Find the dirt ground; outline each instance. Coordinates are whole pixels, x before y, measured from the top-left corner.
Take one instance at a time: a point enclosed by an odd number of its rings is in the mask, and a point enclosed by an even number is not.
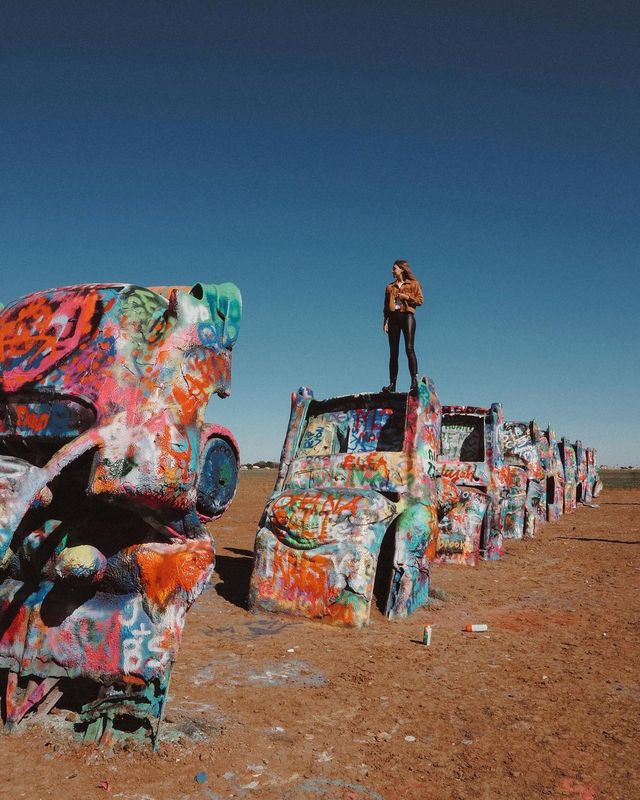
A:
[[[246,611],[245,604],[256,525],[274,481],[274,471],[243,472],[237,499],[215,528],[218,557],[215,579],[189,612],[182,646],[173,675],[164,734],[181,739],[162,742],[159,755],[134,747],[107,754],[83,747],[48,724],[27,727],[20,734],[0,735],[0,798],[123,798],[127,800],[221,800],[232,798],[355,800],[543,798],[594,800],[640,798],[639,723],[640,489],[608,489],[599,497],[599,508],[584,508],[544,528],[535,540],[508,543],[506,559],[472,568],[439,566],[432,569],[433,602],[406,620],[387,622],[376,610],[369,630],[355,631]],[[488,623],[488,633],[470,634],[462,631],[467,622]],[[421,644],[424,625],[434,626],[431,647]]]

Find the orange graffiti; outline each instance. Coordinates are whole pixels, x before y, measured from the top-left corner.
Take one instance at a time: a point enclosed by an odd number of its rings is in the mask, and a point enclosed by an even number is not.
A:
[[[447,476],[457,481],[468,481],[470,482],[475,480],[475,467],[470,464],[443,464],[441,468],[441,473],[443,477]]]
[[[182,545],[156,545],[130,548],[129,551],[137,561],[145,593],[151,600],[163,609],[178,589],[189,594],[196,589],[214,561],[214,552],[211,540],[194,540]]]
[[[389,480],[389,471],[387,462],[384,455],[374,452],[369,452],[366,456],[351,454],[344,457],[344,467],[348,474],[347,485],[357,487],[368,485],[377,478],[385,480]]]
[[[46,429],[50,416],[49,412],[44,412],[40,414],[31,411],[28,405],[15,405],[16,415],[16,427],[21,428],[26,428],[31,432],[38,433]]]
[[[308,539],[312,538],[320,542],[326,542],[332,540],[336,524],[341,520],[348,520],[355,528],[358,524],[358,515],[361,508],[367,508],[367,504],[362,495],[350,494],[328,493],[324,491],[311,491],[298,494],[285,493],[279,497],[272,507],[273,518],[277,526]]]
[[[340,593],[340,587],[330,585],[329,578],[331,571],[329,558],[321,554],[308,555],[293,551],[280,545],[276,545],[273,554],[273,571],[278,577],[278,586],[274,585],[271,579],[261,582],[260,595],[270,594],[278,600],[278,604],[293,611],[303,608],[310,617],[320,617],[325,615]]]
[[[25,382],[35,380],[47,373],[91,336],[96,326],[96,313],[100,296],[95,290],[74,293],[59,291],[49,295],[43,294],[29,297],[17,305],[6,309],[3,313],[3,324],[0,328],[0,347],[6,367],[2,376],[2,384],[5,391],[17,391]],[[12,360],[17,366],[11,366]]]

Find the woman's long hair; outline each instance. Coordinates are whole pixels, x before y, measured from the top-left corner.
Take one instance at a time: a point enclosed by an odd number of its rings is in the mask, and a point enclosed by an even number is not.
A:
[[[405,260],[394,260],[394,266],[398,266],[402,271],[402,278],[404,282],[410,280],[415,281],[417,280],[414,275],[412,271],[409,263]]]

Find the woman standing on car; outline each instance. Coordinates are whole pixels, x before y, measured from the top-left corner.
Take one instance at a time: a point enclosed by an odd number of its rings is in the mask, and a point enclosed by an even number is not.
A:
[[[408,262],[404,260],[396,260],[392,267],[393,281],[386,286],[384,305],[384,320],[383,329],[388,335],[390,352],[389,367],[389,384],[383,388],[383,392],[395,392],[398,370],[398,361],[400,334],[403,334],[411,381],[410,391],[416,390],[418,366],[414,348],[415,328],[415,308],[423,304],[423,296],[420,283],[415,277]]]

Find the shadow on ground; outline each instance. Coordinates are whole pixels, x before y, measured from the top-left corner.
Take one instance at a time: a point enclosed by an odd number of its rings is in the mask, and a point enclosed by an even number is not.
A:
[[[222,555],[216,555],[215,571],[221,580],[214,586],[217,594],[237,607],[244,609],[248,609],[248,597],[250,580],[253,564],[253,551],[232,547],[226,547],[225,551],[236,554],[232,556]]]
[[[592,537],[583,537],[561,536],[555,538],[570,541],[597,542],[604,543],[621,544],[632,545],[636,545],[640,544],[640,541],[636,540],[620,540]]]

